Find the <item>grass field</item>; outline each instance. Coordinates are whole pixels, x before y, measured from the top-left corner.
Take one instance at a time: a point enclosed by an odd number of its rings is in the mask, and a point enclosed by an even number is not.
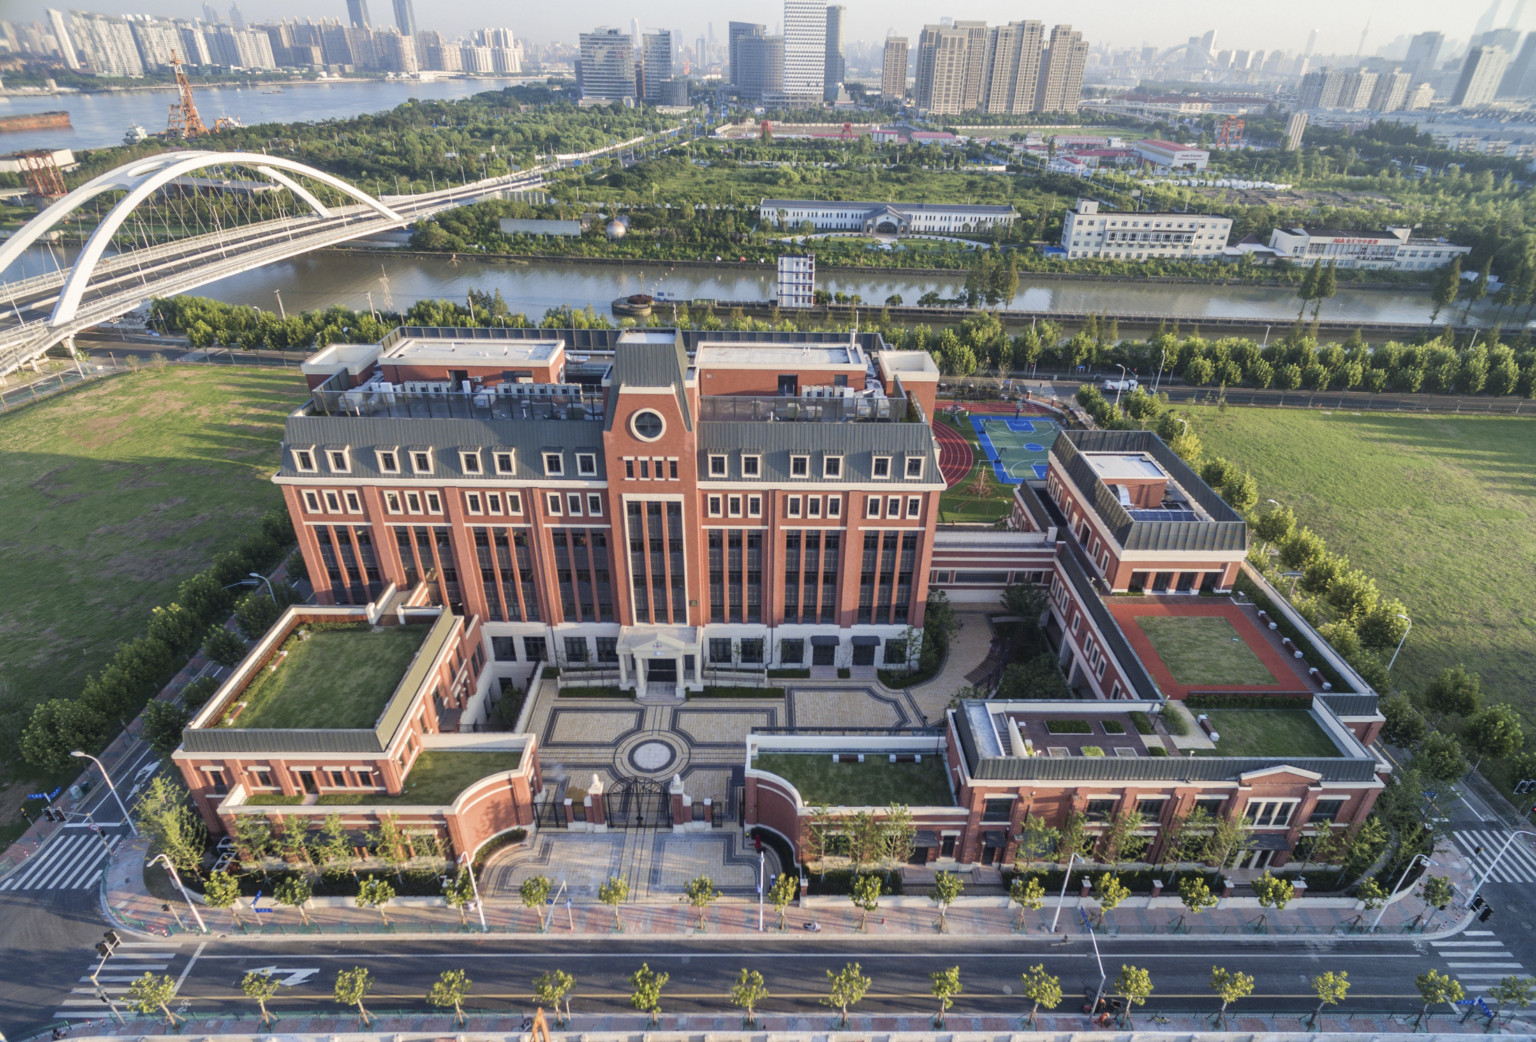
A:
[[[971,469],[963,480],[953,488],[941,493],[940,501],[941,521],[948,523],[990,524],[1009,514],[1013,506],[1012,488],[997,481],[990,465],[985,460],[976,435],[969,422],[953,423],[946,416],[938,415],[933,420],[959,432],[973,448],[975,459]],[[971,491],[979,469],[986,471],[989,493],[984,496],[975,496]]]
[[[300,402],[304,383],[295,372],[168,366],[108,380],[0,418],[0,510],[0,585],[7,602],[0,620],[0,720],[14,733],[37,701],[75,695],[87,675],[104,665],[118,642],[141,634],[151,608],[172,599],[177,585],[247,533],[253,520],[282,501],[269,479],[276,466],[283,416]]]
[[[1414,690],[1440,669],[1461,662],[1481,673],[1487,698],[1511,703],[1521,713],[1528,738],[1536,737],[1536,695],[1528,681],[1536,672],[1536,553],[1536,420],[1524,418],[1320,413],[1300,411],[1209,407],[1190,409],[1206,455],[1225,455],[1251,470],[1258,481],[1260,501],[1272,497],[1292,508],[1301,520],[1376,579],[1383,592],[1403,600],[1414,622],[1392,675],[1405,689]]]
[[[864,763],[850,762],[832,763],[829,754],[759,753],[754,762],[756,768],[778,775],[796,787],[805,803],[850,806],[886,806],[894,802],[912,806],[951,806],[953,801],[942,760],[931,756],[920,763],[904,762],[892,763],[884,756],[872,756]]]
[[[1174,617],[1140,616],[1134,620],[1147,637],[1175,680],[1181,685],[1259,685],[1274,684],[1279,682],[1248,645],[1239,638],[1235,629],[1227,619],[1218,617]]]
[[[1200,755],[1241,756],[1334,757],[1341,755],[1339,749],[1305,710],[1215,710],[1205,712],[1220,737],[1215,752]]]
[[[248,705],[229,726],[251,729],[360,729],[373,727],[427,634],[427,625],[387,627],[371,633],[366,626],[313,632],[307,640],[291,638],[284,644],[288,654],[273,671],[263,670],[240,696]]]

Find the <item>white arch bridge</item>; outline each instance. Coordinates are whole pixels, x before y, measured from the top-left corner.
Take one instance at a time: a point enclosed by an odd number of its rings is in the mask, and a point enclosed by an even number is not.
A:
[[[341,179],[290,159],[247,152],[174,151],[129,163],[94,178],[51,204],[0,246],[0,272],[65,222],[82,218],[86,208],[108,194],[122,194],[100,219],[71,268],[0,285],[0,378],[11,373],[77,333],[128,312],[152,297],[173,295],[277,261],[386,230],[404,227],[423,217],[473,201],[495,191],[541,186],[544,167],[417,195],[375,198]],[[198,171],[233,167],[289,192],[307,212],[229,227],[121,253],[110,253],[109,248],[141,206]],[[342,205],[327,205],[300,178],[339,192],[347,201]]]

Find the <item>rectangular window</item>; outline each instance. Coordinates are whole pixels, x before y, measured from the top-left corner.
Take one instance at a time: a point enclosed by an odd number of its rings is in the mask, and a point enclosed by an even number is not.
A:
[[[461,451],[460,456],[462,472],[468,475],[478,475],[482,473],[481,459],[478,451]]]
[[[792,666],[799,665],[803,662],[804,654],[804,639],[782,639],[780,646],[780,665],[785,666]]]
[[[564,475],[563,462],[563,454],[556,452],[545,452],[543,456],[544,469],[546,476],[557,477]]]
[[[669,480],[678,480],[678,460],[675,458],[668,459],[669,469]]]
[[[760,517],[762,512],[762,497],[757,495],[747,496],[747,516],[752,517]]]
[[[641,480],[650,480],[650,463],[649,459],[641,459],[640,464],[641,471],[640,476]]]
[[[334,473],[350,473],[350,467],[348,450],[343,449],[339,450],[327,450],[327,459],[330,470]]]
[[[982,823],[1008,823],[1011,819],[1011,814],[1014,800],[1011,796],[1007,798],[989,798],[985,800],[983,812],[981,819]]]
[[[905,477],[908,479],[918,479],[922,478],[924,470],[924,457],[908,457],[905,462]]]
[[[1115,811],[1118,801],[1114,799],[1091,799],[1087,801],[1086,814],[1088,822],[1103,822],[1108,820]]]
[[[800,497],[794,496],[787,497],[787,516],[791,518],[797,518],[801,517],[801,501]]]
[[[891,458],[887,456],[874,456],[872,463],[872,476],[876,478],[888,478],[891,472],[890,468]]]
[[[340,513],[341,509],[339,500],[335,491],[325,491],[324,498],[327,512],[332,513]]]
[[[393,450],[378,450],[378,463],[381,473],[390,474],[398,474],[400,469],[398,454]]]
[[[881,515],[881,505],[882,499],[878,496],[871,496],[866,499],[866,512],[865,517],[868,519],[878,519]]]
[[[581,516],[582,512],[582,496],[577,493],[568,493],[566,505],[567,513],[571,516]]]
[[[485,496],[486,512],[490,514],[502,514],[500,493],[494,492],[487,492]]]
[[[595,493],[591,493],[587,495],[587,512],[589,516],[597,517],[601,516],[603,512],[602,507],[603,506],[602,495]]]
[[[819,518],[821,515],[821,508],[822,502],[821,497],[812,496],[807,498],[807,516],[811,518]]]
[[[270,789],[275,787],[271,770],[270,768],[260,767],[262,768],[250,768],[251,783],[254,788]]]
[[[823,460],[823,478],[830,479],[836,479],[841,477],[842,473],[842,456],[825,456]]]
[[[506,492],[507,512],[514,515],[519,515],[523,513],[522,503],[520,493],[513,491]]]
[[[560,516],[562,512],[561,509],[561,499],[559,493],[546,493],[546,512],[553,516]]]
[[[382,494],[387,513],[398,514],[402,513],[402,508],[401,499],[399,493],[395,491],[387,491]]]
[[[724,477],[728,475],[727,458],[723,455],[719,455],[713,454],[708,457],[708,475],[711,477]]]
[[[319,497],[317,493],[313,491],[305,491],[303,494],[306,511],[310,513],[320,513],[321,509]]]
[[[496,451],[494,455],[494,463],[497,473],[503,475],[510,475],[515,473],[515,457],[513,451]]]
[[[722,516],[722,497],[718,495],[711,495],[707,497],[707,512],[709,517],[718,517]]]
[[[585,663],[587,659],[587,642],[585,637],[565,637],[564,642],[565,655],[568,662],[573,663]]]
[[[540,636],[523,637],[523,643],[525,658],[531,662],[539,662],[547,660],[548,655],[545,638]]]
[[[1320,799],[1308,819],[1309,824],[1333,823],[1337,821],[1346,801],[1340,797],[1333,799]]]
[[[354,491],[348,490],[343,493],[344,502],[348,513],[361,513],[362,511],[360,500],[358,494]]]
[[[790,458],[790,471],[792,477],[809,477],[809,457],[797,455]]]
[[[597,473],[596,458],[595,454],[578,452],[576,456],[577,472],[579,476],[595,476]]]
[[[731,640],[727,638],[710,638],[709,643],[709,659],[711,663],[722,664],[730,664],[732,660]]]
[[[826,516],[829,518],[838,518],[841,514],[841,496],[828,496],[826,503]]]
[[[746,664],[762,664],[764,660],[764,640],[760,638],[744,638],[740,642],[741,663]]]
[[[596,637],[595,641],[596,647],[596,660],[600,663],[617,663],[619,659],[617,647],[617,638],[611,637]]]
[[[920,515],[921,507],[921,498],[915,496],[907,498],[907,503],[906,516],[909,518],[915,518]]]
[[[742,497],[738,495],[731,495],[727,497],[727,512],[729,517],[742,517]]]
[[[438,493],[434,492],[428,492],[424,495],[428,513],[441,513],[442,509],[440,497]]]
[[[498,661],[518,661],[515,637],[508,636],[494,636],[491,638],[492,644],[492,657]]]
[[[888,499],[886,510],[886,517],[889,519],[899,519],[901,515],[901,499],[893,496]]]
[[[410,453],[413,473],[423,475],[430,475],[433,470],[431,451],[414,450]]]
[[[465,495],[466,507],[468,513],[477,515],[483,513],[482,499],[479,493],[471,492]]]
[[[407,492],[405,496],[408,512],[414,514],[418,514],[422,513],[421,500],[420,495],[415,492]]]
[[[316,467],[314,453],[307,449],[294,449],[295,468],[299,471],[305,473],[315,473]]]
[[[741,458],[742,474],[745,477],[757,477],[761,476],[761,457],[757,455],[746,455]]]

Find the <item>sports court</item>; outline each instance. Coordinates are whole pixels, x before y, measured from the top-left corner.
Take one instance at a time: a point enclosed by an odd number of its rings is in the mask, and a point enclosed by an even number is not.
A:
[[[1003,484],[1018,485],[1029,479],[1044,481],[1046,477],[1048,453],[1060,431],[1057,421],[1041,417],[1008,417],[972,415],[970,420],[986,459],[992,466],[997,479]]]

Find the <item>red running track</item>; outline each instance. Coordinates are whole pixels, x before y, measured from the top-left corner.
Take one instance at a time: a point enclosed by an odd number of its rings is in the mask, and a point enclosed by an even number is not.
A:
[[[948,487],[952,488],[962,480],[970,471],[974,461],[973,449],[960,433],[942,423],[934,423],[933,430],[940,449],[939,459],[940,469]]]

